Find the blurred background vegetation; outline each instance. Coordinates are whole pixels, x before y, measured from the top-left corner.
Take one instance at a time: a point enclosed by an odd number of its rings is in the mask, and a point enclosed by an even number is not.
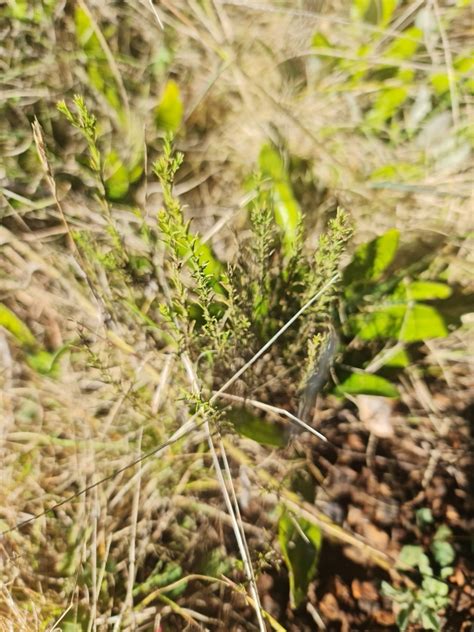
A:
[[[2,417],[0,515],[0,630],[247,630],[260,629],[202,425],[155,457],[124,467],[166,441],[194,412],[208,418],[228,457],[266,624],[273,630],[462,630],[473,617],[470,471],[474,308],[472,251],[474,58],[472,4],[464,0],[355,0],[351,1],[141,0],[3,0],[0,4],[0,337]],[[213,408],[207,400],[317,291],[324,295]],[[328,438],[327,444],[309,433],[291,439],[283,411],[302,417]],[[314,415],[310,384],[318,372],[324,379]],[[170,175],[176,155],[163,149],[170,134],[184,162]],[[203,388],[198,394],[188,379],[191,364]],[[333,289],[325,287],[338,269],[344,270]],[[92,485],[71,502],[60,502]]]

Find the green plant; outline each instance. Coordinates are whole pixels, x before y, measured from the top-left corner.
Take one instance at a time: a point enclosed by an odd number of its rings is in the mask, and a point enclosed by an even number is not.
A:
[[[97,182],[96,198],[104,222],[102,231],[72,233],[79,262],[87,272],[88,284],[94,296],[107,310],[106,331],[111,323],[125,326],[137,336],[152,335],[157,345],[166,346],[181,360],[180,391],[191,418],[184,428],[191,430],[198,424],[204,427],[218,480],[225,496],[257,614],[261,616],[250,557],[239,524],[238,509],[227,491],[217,454],[223,459],[225,473],[232,490],[231,474],[221,437],[229,427],[243,434],[242,413],[235,407],[229,411],[217,404],[217,398],[239,377],[250,387],[256,376],[252,371],[267,346],[273,359],[281,358],[285,373],[290,367],[294,374],[291,390],[297,394],[303,376],[307,374],[307,363],[314,364],[316,345],[308,347],[308,340],[316,340],[331,322],[341,295],[339,267],[346,244],[352,233],[348,216],[341,208],[328,223],[327,232],[321,235],[315,253],[306,248],[302,217],[284,216],[280,198],[283,184],[289,191],[290,183],[279,162],[279,174],[261,174],[256,178],[254,198],[249,209],[249,223],[254,239],[242,244],[240,256],[229,267],[220,263],[207,243],[193,230],[173,186],[185,156],[174,152],[170,136],[165,138],[161,157],[154,163],[154,171],[160,181],[163,205],[154,221],[145,221],[144,214],[137,210],[133,238],[124,234],[108,194],[104,175],[105,165],[97,123],[80,96],[75,96],[73,111],[63,101],[58,108],[85,139],[89,153],[89,167]],[[317,567],[317,558],[313,558],[302,577],[290,549],[283,547],[293,580],[291,598],[294,605],[300,602]],[[158,288],[151,301],[144,296],[140,280],[144,273]],[[300,522],[299,528],[311,535],[320,550],[321,534],[316,526]],[[90,349],[90,362],[110,379],[96,354]],[[284,526],[280,520],[281,543],[291,529],[292,519]],[[246,435],[260,442],[262,433],[247,428]],[[299,530],[287,536],[301,546]],[[184,434],[181,428],[175,436]]]
[[[409,623],[418,623],[426,630],[434,630],[438,632],[442,629],[442,619],[439,614],[449,605],[449,586],[445,581],[453,572],[452,565],[455,559],[455,551],[449,541],[452,532],[447,526],[441,525],[434,535],[430,544],[429,550],[431,557],[439,568],[439,572],[435,575],[432,562],[422,546],[416,545],[405,545],[401,550],[398,561],[399,569],[415,569],[421,577],[421,583],[415,588],[402,587],[396,588],[386,582],[382,582],[382,593],[393,601],[393,605],[397,620],[397,624],[402,632],[407,629]],[[430,516],[425,509],[418,513],[420,524],[431,524]]]
[[[340,372],[336,393],[354,395],[363,393],[397,398],[398,392],[394,380],[397,374],[409,365],[411,352],[415,353],[425,340],[442,337],[448,334],[447,320],[444,315],[443,303],[452,296],[452,290],[443,276],[447,266],[443,261],[441,253],[435,250],[416,257],[402,254],[400,246],[400,234],[398,230],[393,229],[358,247],[343,274],[344,298],[342,302],[343,316],[343,330],[347,350],[343,359],[346,369]],[[347,371],[352,366],[352,372]]]
[[[29,631],[57,626],[75,632],[93,627],[146,628],[165,602],[161,626],[174,629],[214,625],[192,619],[205,599],[204,616],[216,616],[225,600],[230,623],[243,612],[242,599],[232,600],[226,577],[246,583],[213,468],[202,421],[207,421],[219,453],[219,433],[224,440],[239,500],[251,499],[243,518],[255,574],[261,571],[260,559],[282,559],[293,579],[289,598],[303,606],[288,625],[302,628],[308,585],[326,585],[318,565],[319,535],[348,543],[351,531],[321,518],[319,500],[292,486],[288,469],[302,469],[302,446],[309,468],[327,448],[314,439],[288,443],[288,429],[297,416],[311,422],[315,396],[325,389],[320,430],[337,445],[354,432],[353,424],[338,424],[342,398],[364,393],[396,397],[400,389],[416,416],[406,419],[403,406],[396,407],[396,441],[383,440],[382,454],[400,456],[419,429],[434,443],[429,422],[420,411],[412,384],[425,377],[435,405],[451,400],[436,442],[437,474],[450,475],[443,467],[445,448],[459,448],[456,417],[449,413],[466,399],[452,396],[464,384],[466,325],[448,339],[429,342],[434,329],[449,331],[453,310],[473,311],[468,304],[469,244],[464,239],[470,215],[468,158],[473,139],[467,120],[473,89],[468,0],[429,3],[371,0],[326,4],[323,19],[306,3],[303,36],[292,37],[303,13],[289,3],[282,13],[210,2],[74,3],[66,9],[56,0],[9,0],[0,7],[2,66],[0,201],[1,283],[0,329],[3,440],[2,530],[45,510],[44,517],[1,538],[13,557],[2,564],[0,625]],[[354,284],[334,279],[349,257],[331,248],[342,231],[333,224],[338,206],[348,207],[358,243],[369,233],[382,237],[374,249],[390,254],[395,235],[382,236],[388,226],[403,228],[393,261],[381,273],[382,257],[373,268],[374,279],[359,265]],[[169,206],[161,199],[162,186],[149,174],[167,132],[178,134],[177,146],[187,154],[170,187],[178,205],[170,240],[164,231]],[[422,227],[423,236],[444,234],[459,247],[444,270],[442,246],[433,243],[433,262],[416,269],[404,259],[413,226]],[[81,127],[71,130],[54,106],[59,94],[78,123],[82,104],[68,105],[78,92],[96,116],[94,148]],[[29,123],[38,118],[48,145],[46,172],[57,184],[44,181]],[[321,288],[322,295],[252,363],[259,352]],[[246,192],[247,208],[242,208],[240,181],[254,166],[258,172]],[[346,618],[370,629],[372,614],[351,609]],[[209,398],[246,366],[235,383],[209,406]],[[271,569],[278,595],[286,581],[285,569]],[[267,511],[264,531],[253,508],[256,499]],[[199,385],[192,389],[184,364],[187,355]],[[409,296],[390,285],[391,274],[409,286]],[[461,461],[450,466],[462,488]],[[458,552],[461,566],[466,549],[460,538]],[[230,267],[219,259],[235,251]],[[321,29],[308,47],[312,26]],[[166,443],[156,459],[149,454]],[[99,168],[91,162],[97,148]]]

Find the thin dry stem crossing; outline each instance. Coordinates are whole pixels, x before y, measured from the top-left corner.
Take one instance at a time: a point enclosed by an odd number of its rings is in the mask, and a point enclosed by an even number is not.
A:
[[[321,440],[327,442],[327,438],[311,426],[295,415],[283,408],[264,403],[257,400],[247,398],[226,393],[222,393],[218,396],[231,401],[239,402],[253,406],[256,408],[282,416],[286,417]]]

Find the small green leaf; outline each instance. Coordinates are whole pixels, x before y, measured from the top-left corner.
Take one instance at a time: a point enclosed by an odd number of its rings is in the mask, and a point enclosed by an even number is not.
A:
[[[402,349],[392,356],[385,362],[383,366],[389,368],[405,368],[409,366],[411,361],[408,352],[404,349]]]
[[[201,560],[199,561],[198,572],[210,576],[218,578],[229,573],[232,567],[232,563],[231,559],[227,554],[223,546],[219,546],[207,551],[205,551]]]
[[[203,242],[196,238],[194,249],[194,254],[198,257],[200,265],[202,265],[206,274],[214,277],[216,283],[219,282],[222,273],[223,267],[219,260],[216,259],[211,248],[207,243]]]
[[[63,621],[61,625],[62,632],[83,632],[84,628],[82,624],[69,621]]]
[[[372,108],[368,113],[365,120],[368,126],[375,128],[381,128],[390,119],[394,116],[409,96],[409,92],[407,88],[403,86],[400,87],[388,88],[383,89],[378,95]]]
[[[314,577],[316,572],[322,541],[322,534],[320,528],[302,519],[295,523],[296,519],[284,508],[279,523],[279,544],[288,569],[290,582],[290,604],[293,609],[298,607],[306,597],[309,584]]]
[[[353,13],[355,17],[363,20],[368,23],[382,27],[387,25],[390,21],[399,1],[397,0],[353,0]]]
[[[2,327],[12,334],[20,344],[28,348],[32,348],[37,347],[37,342],[34,336],[28,327],[7,307],[4,304],[0,303],[0,327]]]
[[[368,373],[353,373],[335,388],[335,392],[340,395],[357,395],[361,394],[382,396],[384,397],[395,398],[399,397],[399,392],[395,386],[386,379],[380,376]]]
[[[411,27],[395,38],[393,40],[385,50],[384,55],[388,60],[393,59],[398,59],[403,60],[412,58],[423,41],[423,32],[417,27]]]
[[[449,75],[444,72],[439,72],[431,74],[430,79],[431,84],[438,96],[442,95],[448,92],[450,87]]]
[[[315,32],[312,37],[311,42],[311,46],[314,48],[331,48],[332,46],[331,44],[325,35],[320,32]]]
[[[433,523],[434,519],[430,508],[421,508],[416,511],[416,521],[419,526],[423,527]]]
[[[428,575],[432,575],[432,570],[430,566],[429,559],[424,552],[422,547],[417,545],[406,545],[402,547],[399,557],[398,563],[401,567],[406,566],[419,569],[421,573]]]
[[[441,630],[441,622],[439,618],[436,613],[429,609],[421,613],[421,622],[424,630],[433,630],[437,632]]]
[[[410,617],[412,609],[411,605],[406,607],[401,608],[397,615],[396,621],[399,628],[400,632],[404,632],[407,628],[410,621]]]
[[[298,231],[302,216],[301,208],[294,197],[293,192],[289,184],[283,182],[275,184],[275,204],[274,209],[276,222],[283,232],[283,241],[286,254],[291,255],[294,249],[293,247],[298,235]]]
[[[102,54],[103,51],[98,38],[94,31],[94,29],[88,14],[78,5],[75,10],[75,28],[77,41],[80,46],[90,55],[98,56]]]
[[[434,536],[434,540],[444,541],[452,536],[452,532],[450,528],[446,525],[442,524],[437,530]]]
[[[173,562],[168,562],[163,568],[162,563],[159,562],[156,568],[144,582],[135,586],[133,590],[134,596],[146,593],[148,593],[157,588],[162,588],[170,584],[175,582],[183,577],[183,571],[181,566]],[[184,582],[172,591],[166,593],[170,595],[175,594],[178,596],[186,590],[187,586],[187,582]],[[177,593],[174,592],[175,589]]]
[[[393,260],[398,247],[399,239],[399,231],[395,229],[391,229],[381,236],[366,243],[360,246],[356,251],[351,262],[346,268],[344,272],[344,284],[349,286],[352,282],[357,284],[372,281],[377,281]]]
[[[283,244],[286,255],[291,256],[294,252],[300,226],[302,219],[302,211],[295,197],[289,177],[283,160],[278,151],[270,145],[266,144],[261,149],[259,156],[259,166],[263,176],[270,179],[273,185],[272,189],[275,219],[277,224],[281,230],[283,237]]]
[[[445,567],[451,565],[455,558],[455,553],[454,549],[450,543],[444,541],[438,540],[434,540],[431,545],[431,551],[435,559],[440,566]]]
[[[82,7],[76,6],[74,15],[75,23],[75,32],[77,43],[84,52],[87,58],[86,68],[90,83],[95,88],[104,96],[121,117],[123,116],[117,83],[114,74],[111,69],[105,51],[102,46],[101,40],[95,30],[95,26],[88,13]]]
[[[193,236],[189,242],[178,244],[178,250],[179,254],[186,263],[191,256],[198,260],[199,266],[203,268],[205,274],[212,277],[216,285],[214,289],[219,292],[220,291],[217,285],[220,281],[223,267],[219,260],[215,257],[211,248],[206,242],[202,242],[198,236]]]
[[[228,419],[233,425],[237,433],[241,435],[249,438],[261,444],[277,447],[282,447],[286,445],[287,441],[284,429],[276,423],[272,423],[253,415],[250,411],[245,408],[232,407],[226,410],[226,415]]]
[[[175,81],[169,80],[166,84],[161,98],[159,103],[155,110],[155,123],[158,129],[163,130],[167,132],[176,133],[180,127],[182,122],[184,109],[179,87]]]
[[[105,175],[105,186],[108,197],[112,200],[118,200],[123,198],[128,193],[129,187],[129,174],[127,169],[118,155],[115,151],[111,151],[106,157],[104,165]]]
[[[440,573],[440,578],[442,579],[446,579],[450,577],[453,573],[454,572],[454,568],[450,566],[446,566],[446,567],[441,568]]]
[[[448,584],[432,577],[425,577],[422,582],[422,588],[428,595],[432,595],[442,597],[446,597],[449,592],[449,588]]]
[[[386,181],[396,181],[395,185],[400,187],[400,183],[415,181],[421,177],[420,167],[411,163],[400,162],[383,165],[374,169],[370,175],[370,179],[376,182],[388,183]]]
[[[29,366],[40,374],[47,375],[54,378],[58,377],[59,367],[59,360],[69,348],[68,344],[61,347],[53,353],[43,350],[39,350],[34,353],[27,354],[26,360]]]
[[[381,586],[382,594],[393,599],[398,598],[400,594],[400,590],[394,587],[390,584],[384,580],[383,580],[381,584]]]
[[[451,289],[447,284],[438,282],[426,281],[415,281],[401,284],[394,290],[394,296],[410,300],[415,300],[419,301],[426,300],[445,299],[450,297],[452,293]]]
[[[27,362],[30,367],[39,373],[44,374],[48,374],[51,370],[53,362],[53,355],[47,351],[41,350],[36,353],[28,355],[27,358]]]

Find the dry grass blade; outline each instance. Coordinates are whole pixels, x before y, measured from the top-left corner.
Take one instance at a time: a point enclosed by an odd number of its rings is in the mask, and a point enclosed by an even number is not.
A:
[[[153,0],[148,0],[148,4],[155,17],[156,20],[161,29],[164,30],[164,26],[162,21],[156,8],[154,5]]]
[[[312,434],[319,439],[327,442],[327,438],[308,424],[295,415],[291,413],[283,408],[264,403],[257,400],[247,398],[226,393],[220,393],[219,397],[228,400],[250,405],[261,410],[273,413],[277,415],[286,417],[299,426]]]
[[[231,475],[222,441],[219,442],[221,454],[224,463],[229,485],[234,503],[232,502],[227,489],[227,485],[224,479],[219,461],[210,430],[209,423],[206,419],[204,423],[204,427],[214,467],[221,490],[224,498],[228,513],[231,519],[234,533],[244,566],[245,573],[250,585],[250,591],[254,601],[256,615],[261,632],[265,632],[265,626],[262,615],[262,610],[259,597],[251,560],[239,511]],[[191,389],[198,398],[201,394],[199,383],[191,362],[186,353],[181,355],[182,360],[191,384]]]
[[[0,537],[24,527],[40,518],[48,515],[65,505],[86,494],[90,491],[116,478],[121,474],[148,459],[159,454],[178,441],[197,427],[195,420],[199,414],[195,414],[182,425],[170,438],[153,449],[121,467],[110,474],[91,484],[83,488],[79,491],[65,498],[59,502],[44,510],[26,519],[21,521],[12,527],[4,530],[0,533]]]

